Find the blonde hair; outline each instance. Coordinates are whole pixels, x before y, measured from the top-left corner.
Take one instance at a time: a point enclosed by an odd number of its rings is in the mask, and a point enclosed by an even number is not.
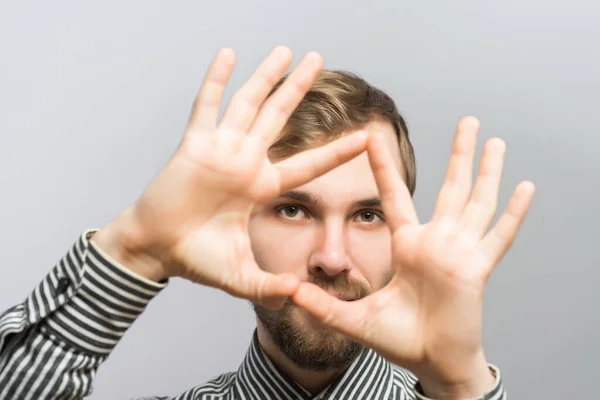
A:
[[[339,137],[345,130],[358,129],[378,118],[388,121],[393,125],[398,139],[401,158],[405,172],[405,181],[412,196],[416,187],[416,165],[413,147],[409,140],[407,126],[392,99],[381,90],[372,86],[356,75],[346,71],[335,71],[323,70],[312,87],[295,110],[279,136],[269,149],[269,153],[274,157],[280,159],[285,158],[304,150],[322,145]],[[271,94],[286,80],[287,74],[277,83]]]

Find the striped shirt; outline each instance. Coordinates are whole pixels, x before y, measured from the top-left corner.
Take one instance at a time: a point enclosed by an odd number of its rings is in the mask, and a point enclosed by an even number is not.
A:
[[[168,284],[153,282],[137,275],[115,261],[89,240],[96,230],[86,230],[67,253],[24,301],[0,314],[0,400],[27,399],[79,399],[92,393],[93,380],[97,370],[147,305]],[[288,377],[272,363],[261,349],[255,332],[244,360],[237,371],[223,374],[206,383],[190,389],[174,397],[154,397],[145,399],[261,400],[270,399],[303,400],[348,399],[428,399],[420,392],[417,380],[409,371],[395,367],[372,350],[366,348],[360,356],[321,393],[314,395],[305,390]],[[496,376],[496,386],[481,399],[490,400],[507,399],[498,369],[490,365]]]

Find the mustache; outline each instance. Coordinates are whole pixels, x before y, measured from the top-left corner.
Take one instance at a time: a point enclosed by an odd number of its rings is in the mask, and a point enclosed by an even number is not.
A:
[[[371,293],[371,287],[365,282],[349,279],[348,275],[340,275],[331,277],[320,275],[310,275],[306,282],[314,284],[327,291],[331,291],[348,297],[356,300],[361,299],[367,296]]]

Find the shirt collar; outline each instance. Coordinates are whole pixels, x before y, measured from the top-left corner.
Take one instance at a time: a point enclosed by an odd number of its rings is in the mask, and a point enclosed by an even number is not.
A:
[[[271,362],[260,346],[256,329],[250,346],[242,363],[237,372],[236,388],[240,397],[248,400],[261,399],[309,400],[314,399],[324,400],[343,399],[376,399],[387,398],[391,393],[393,382],[393,370],[391,364],[371,349],[365,349],[358,358],[326,388],[321,393],[313,395],[296,383]]]

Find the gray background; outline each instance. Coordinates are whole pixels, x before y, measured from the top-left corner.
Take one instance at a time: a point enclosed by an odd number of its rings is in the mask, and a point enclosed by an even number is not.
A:
[[[477,115],[482,121],[482,139],[497,135],[507,140],[508,152],[500,203],[504,207],[514,186],[522,179],[532,179],[539,188],[528,217],[513,248],[497,268],[488,286],[485,315],[485,346],[490,360],[500,366],[513,399],[559,399],[585,395],[597,397],[598,367],[596,361],[600,346],[593,332],[600,325],[596,287],[600,279],[598,249],[597,187],[600,176],[598,131],[600,2],[515,0],[499,2],[455,1],[451,2],[347,1],[270,2],[266,1],[153,1],[37,2],[1,0],[0,7],[0,235],[1,247],[0,310],[22,301],[85,228],[102,226],[138,196],[178,144],[193,97],[207,66],[219,46],[235,47],[239,61],[227,99],[276,43],[291,46],[297,60],[311,48],[324,54],[327,68],[350,69],[391,93],[408,120],[418,159],[417,207],[423,220],[429,217],[443,177],[454,128],[461,115]],[[248,345],[254,322],[249,304],[209,289],[175,279],[134,325],[98,374],[92,399],[123,398],[152,394],[176,394],[224,371],[236,369]]]

